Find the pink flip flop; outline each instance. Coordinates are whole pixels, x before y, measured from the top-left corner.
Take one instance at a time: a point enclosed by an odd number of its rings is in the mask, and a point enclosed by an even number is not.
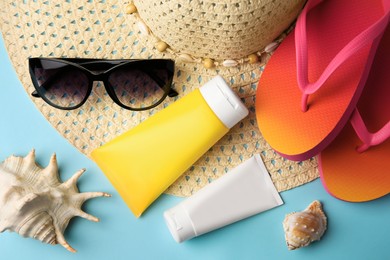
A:
[[[356,105],[364,87],[376,50],[389,19],[390,0],[326,0],[309,0],[298,19],[295,31],[286,38],[275,52],[267,65],[259,83],[256,99],[256,115],[259,128],[265,139],[280,155],[292,160],[304,160],[316,155],[328,146],[347,123]]]
[[[361,202],[375,199],[390,193],[390,80],[390,25],[386,31],[380,44],[365,87],[357,106],[350,120],[351,124],[347,124],[340,134],[319,156],[320,174],[322,182],[324,186],[330,194],[340,199],[353,202]]]

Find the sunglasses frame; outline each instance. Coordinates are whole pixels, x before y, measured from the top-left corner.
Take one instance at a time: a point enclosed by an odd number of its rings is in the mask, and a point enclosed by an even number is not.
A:
[[[150,109],[155,107],[162,103],[167,96],[174,97],[179,94],[172,88],[172,84],[174,73],[174,61],[169,59],[147,59],[143,60],[135,59],[100,59],[78,58],[45,58],[38,57],[34,58],[29,58],[29,71],[35,90],[31,95],[37,98],[41,98],[50,105],[58,109],[65,110],[72,110],[81,107],[86,102],[92,91],[94,81],[102,81],[107,93],[114,102],[122,108],[134,111],[141,111]],[[62,71],[71,68],[80,70],[88,77],[88,88],[84,99],[77,105],[70,107],[62,107],[53,103],[41,92],[42,84],[40,86],[33,70],[42,60],[61,62],[72,67],[64,67]],[[120,68],[125,66],[141,70],[147,74],[151,78],[164,90],[164,93],[160,100],[150,106],[138,108],[133,108],[121,103],[108,79],[111,73]],[[151,71],[150,67],[166,68],[168,75],[168,82],[166,83]],[[85,67],[101,67],[97,70],[103,70],[100,68],[106,68],[101,72],[94,72],[94,70],[88,69]]]

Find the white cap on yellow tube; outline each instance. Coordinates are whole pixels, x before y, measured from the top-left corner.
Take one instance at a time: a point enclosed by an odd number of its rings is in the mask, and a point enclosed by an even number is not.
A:
[[[237,95],[234,92],[226,83],[222,77],[218,75],[208,82],[201,87],[200,86],[200,91],[203,97],[209,106],[223,123],[227,128],[231,128],[240,121],[248,115],[248,110]]]

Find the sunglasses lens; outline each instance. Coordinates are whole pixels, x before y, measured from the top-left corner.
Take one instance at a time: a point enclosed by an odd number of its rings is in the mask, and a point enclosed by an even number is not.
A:
[[[151,107],[163,100],[166,96],[167,91],[170,87],[172,77],[166,68],[157,69],[147,68],[144,69],[127,66],[125,66],[112,72],[109,77],[108,80],[114,91],[114,92],[120,103],[128,107],[135,109],[141,109]]]
[[[85,73],[71,65],[59,61],[51,60],[41,60],[31,67],[34,78],[37,84],[36,88],[40,96],[46,100],[50,104],[65,109],[70,109],[76,107],[82,103],[87,98],[89,80]]]

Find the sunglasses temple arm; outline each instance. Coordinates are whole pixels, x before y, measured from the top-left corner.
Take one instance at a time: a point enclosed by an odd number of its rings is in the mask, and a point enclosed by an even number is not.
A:
[[[63,70],[59,70],[59,71],[50,76],[40,87],[46,89],[46,85],[51,84],[56,78],[56,77],[58,74],[63,72]],[[36,90],[32,92],[31,95],[36,98],[41,98],[41,97],[37,91],[38,90]]]
[[[32,96],[36,98],[41,98],[41,97],[37,91],[35,89],[32,93],[31,91],[31,96]]]
[[[176,91],[172,88],[170,88],[168,95],[170,97],[174,97],[178,95],[178,92]]]
[[[34,90],[31,94],[31,96],[35,97],[36,98],[41,98],[40,94],[36,91],[38,90]],[[55,77],[52,77],[50,78],[44,83],[39,87],[44,88],[46,87],[44,86],[50,83],[50,81],[54,81],[50,79],[54,78]]]

